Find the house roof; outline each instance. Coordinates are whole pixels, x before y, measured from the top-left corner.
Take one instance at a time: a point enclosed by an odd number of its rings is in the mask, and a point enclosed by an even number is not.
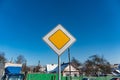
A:
[[[50,72],[54,70],[58,65],[59,64],[47,64],[46,68],[47,66],[47,72]]]
[[[62,64],[61,65],[61,72],[63,72],[65,68],[70,64],[68,63],[64,63]],[[53,72],[58,72],[58,65],[54,70],[50,71]]]

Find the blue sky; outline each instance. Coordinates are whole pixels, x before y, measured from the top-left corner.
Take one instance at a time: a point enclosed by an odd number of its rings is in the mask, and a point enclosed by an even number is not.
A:
[[[59,24],[60,24],[70,32],[77,40],[70,48],[71,50],[71,57],[76,57],[79,61],[83,62],[88,59],[89,56],[96,54],[103,56],[110,62],[113,63],[120,63],[120,1],[118,0],[0,0],[0,51],[5,52],[5,54],[8,60],[12,58],[16,58],[19,54],[22,54],[27,59],[27,63],[30,65],[36,65],[40,59],[41,64],[46,65],[44,64],[51,63],[57,63],[57,56],[54,52],[42,39],[46,34]],[[66,51],[62,54],[61,59],[62,62],[67,62],[68,60],[67,55],[67,51]]]

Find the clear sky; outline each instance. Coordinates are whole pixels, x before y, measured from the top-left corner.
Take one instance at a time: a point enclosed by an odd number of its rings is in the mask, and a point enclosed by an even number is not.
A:
[[[0,0],[0,51],[5,52],[5,55],[9,61],[12,58],[16,59],[15,58],[20,54],[22,54],[27,59],[27,63],[30,65],[36,65],[40,59],[41,64],[46,65],[44,64],[53,63],[57,63],[57,56],[54,52],[42,39],[46,34],[59,24],[60,24],[70,32],[77,40],[70,48],[71,52],[71,57],[75,57],[76,58],[81,62],[83,62],[88,59],[89,56],[96,54],[103,56],[110,62],[113,63],[120,63],[120,0]],[[67,55],[67,51],[66,51],[61,55],[62,62],[67,62],[68,60]]]

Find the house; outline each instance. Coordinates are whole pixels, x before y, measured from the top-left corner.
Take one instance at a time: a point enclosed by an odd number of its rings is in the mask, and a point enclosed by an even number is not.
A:
[[[70,64],[70,65],[69,67],[69,63],[65,63],[61,64],[61,73],[63,76],[67,76],[71,75],[72,77],[77,76],[79,76],[79,70],[75,68],[75,67]],[[53,70],[52,69],[51,73],[58,73],[58,66]],[[69,69],[70,67],[71,69],[72,70]]]
[[[115,64],[114,63],[113,68],[119,68],[120,64]]]
[[[111,66],[112,70],[112,72],[111,73],[115,76],[120,76],[120,64],[115,64]]]

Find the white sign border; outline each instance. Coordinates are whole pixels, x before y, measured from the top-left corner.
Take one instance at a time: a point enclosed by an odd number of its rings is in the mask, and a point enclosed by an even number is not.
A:
[[[62,25],[58,24],[60,25],[56,25],[58,26],[56,27],[46,35],[43,37],[43,40],[56,52],[59,56],[69,47],[73,44],[76,40],[67,30],[62,27]],[[54,34],[58,29],[59,31],[59,29],[63,31],[70,39],[65,45],[65,46],[60,49],[60,50],[56,48],[56,47],[49,39],[50,36]]]

